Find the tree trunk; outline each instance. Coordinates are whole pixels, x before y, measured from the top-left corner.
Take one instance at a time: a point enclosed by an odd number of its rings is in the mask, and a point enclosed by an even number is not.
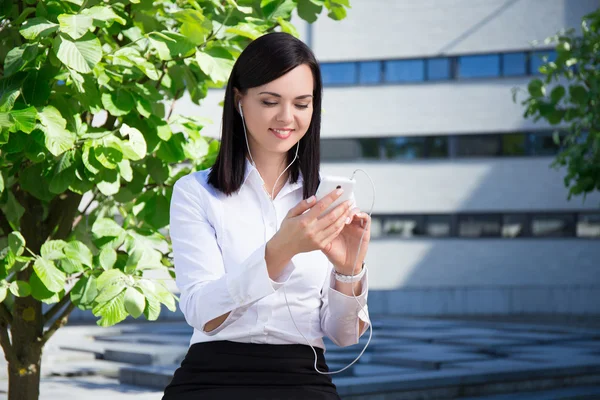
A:
[[[9,386],[8,393],[8,400],[38,400],[41,371],[41,359],[42,351],[41,340],[43,332],[41,303],[30,296],[23,298],[15,298],[13,321],[11,326],[12,348],[14,357],[13,362],[9,362],[8,367]]]

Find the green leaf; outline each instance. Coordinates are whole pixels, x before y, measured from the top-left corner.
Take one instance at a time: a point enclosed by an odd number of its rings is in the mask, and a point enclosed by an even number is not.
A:
[[[11,283],[9,288],[12,294],[18,297],[26,297],[30,295],[31,293],[31,289],[30,285],[26,282],[22,281],[15,281]]]
[[[44,18],[33,18],[25,21],[19,31],[22,36],[26,39],[31,40],[36,40],[38,37],[41,38],[45,37],[58,30],[59,25],[51,22]]]
[[[124,89],[117,89],[116,91],[107,93],[102,93],[102,103],[106,109],[111,115],[116,116],[120,116],[128,114],[135,106],[136,104],[135,100],[133,96],[128,90]]]
[[[559,85],[554,88],[551,92],[550,97],[553,103],[558,103],[564,96],[566,92],[565,88],[561,85]]]
[[[12,225],[18,226],[19,222],[25,211],[24,207],[20,204],[11,191],[7,191],[7,200],[3,210],[7,218]]]
[[[99,260],[101,267],[105,270],[107,270],[112,269],[117,259],[117,254],[115,250],[109,247],[104,247],[100,253],[99,256]]]
[[[110,26],[114,21],[122,25],[126,25],[127,21],[114,12],[113,9],[107,6],[95,6],[90,8],[84,9],[81,14],[92,17],[94,21],[94,25],[99,26]]]
[[[154,181],[155,183],[162,184],[169,178],[170,173],[168,164],[164,162],[157,158],[152,157],[148,157],[146,160],[147,171]]]
[[[0,287],[0,303],[4,301],[6,297],[7,293],[7,288],[5,287]]]
[[[10,250],[17,256],[19,256],[23,254],[26,243],[25,239],[19,231],[13,231],[8,236],[8,242]]]
[[[152,32],[147,36],[149,37],[151,46],[156,50],[161,60],[170,60],[176,57],[186,56],[195,49],[195,44],[191,42],[183,35],[172,32],[164,31],[162,32]]]
[[[310,0],[298,0],[298,5],[297,12],[300,17],[304,20],[310,23],[314,23],[317,19],[317,16],[321,13],[323,6],[323,2],[317,2]]]
[[[54,260],[66,257],[62,250],[68,244],[62,240],[49,240],[42,245],[41,250],[41,255],[43,259],[50,260]]]
[[[67,151],[61,155],[59,161],[55,166],[49,187],[50,192],[57,194],[65,192],[76,178],[76,165],[74,164],[76,151],[73,149]]]
[[[58,35],[54,41],[53,48],[57,57],[62,63],[78,72],[85,74],[90,73],[96,64],[100,62],[102,58],[102,49],[101,44],[97,37],[89,32],[76,41],[72,41],[64,35]]]
[[[119,173],[122,178],[127,182],[131,182],[133,178],[133,172],[131,166],[130,161],[126,159],[122,159],[118,164]]]
[[[202,44],[213,29],[212,22],[203,15],[202,11],[195,9],[188,9],[177,12],[173,15],[174,18],[182,23],[180,31],[190,42],[198,45]]]
[[[543,82],[539,79],[533,79],[528,85],[528,89],[529,93],[532,97],[537,98],[545,96],[545,88]]]
[[[257,39],[258,37],[262,36],[266,29],[266,26],[260,26],[250,23],[242,22],[232,27],[227,28],[226,31],[228,33],[234,34],[249,38],[253,40]]]
[[[30,193],[35,197],[41,200],[50,201],[54,196],[49,190],[49,184],[48,179],[45,178],[46,172],[42,164],[34,164],[31,165],[21,172],[20,177],[21,188]]]
[[[85,269],[82,264],[78,261],[72,259],[64,258],[59,260],[58,261],[58,265],[62,271],[63,271],[67,274],[73,274],[75,273],[84,271]]]
[[[31,289],[31,294],[34,299],[42,301],[46,303],[55,302],[54,300],[58,301],[58,297],[56,292],[49,290],[40,279],[35,271],[31,276],[29,282]]]
[[[15,129],[26,133],[30,133],[34,130],[36,125],[37,111],[34,107],[29,107],[24,109],[18,110],[14,110],[10,111],[10,114],[13,119],[15,123]]]
[[[128,136],[129,140],[127,142],[123,142],[122,147],[124,156],[133,161],[142,159],[146,156],[147,148],[145,139],[141,132],[135,128],[131,127],[126,124],[123,124],[120,129],[120,133],[124,136]]]
[[[67,244],[63,249],[63,253],[69,258],[89,267],[93,267],[93,255],[90,249],[83,243],[79,241],[75,240],[67,243]]]
[[[116,324],[122,321],[126,318],[128,314],[124,307],[124,292],[105,303],[98,304],[92,311],[95,316],[99,316],[102,318],[96,322],[98,325],[104,327],[108,327]]]
[[[53,155],[58,156],[74,146],[76,135],[66,129],[66,121],[55,107],[51,106],[47,106],[38,112],[38,118],[40,119],[45,136],[45,143],[47,148]]]
[[[25,50],[25,46],[13,48],[7,53],[4,62],[4,77],[8,77],[21,70],[25,66],[26,62],[23,57],[23,54]]]
[[[51,92],[51,85],[53,82],[54,74],[54,70],[46,66],[40,69],[33,70],[29,72],[23,84],[22,92],[24,100],[30,105],[33,106],[40,107],[46,104]]]
[[[169,163],[173,163],[180,162],[185,160],[185,153],[183,147],[185,143],[185,139],[182,134],[178,133],[173,135],[168,141],[162,141],[156,154],[160,159]]]
[[[290,34],[297,38],[301,37],[300,36],[294,25],[280,17],[278,17],[277,20],[278,23],[281,27],[282,31]]]
[[[334,20],[338,21],[346,18],[347,14],[346,10],[343,5],[349,6],[348,1],[342,0],[326,0],[325,4],[329,11],[328,16]]]
[[[72,39],[78,39],[87,33],[93,26],[93,20],[90,16],[82,14],[62,14],[58,16],[60,31],[65,33],[69,35]]]
[[[106,284],[103,288],[99,289],[99,293],[95,301],[99,303],[103,303],[104,302],[109,301],[120,294],[127,286],[123,279],[115,279],[110,282]]]
[[[124,302],[126,311],[133,317],[137,319],[143,313],[146,303],[144,295],[134,287],[129,287],[125,292]]]
[[[122,147],[119,139],[113,136],[109,136],[102,140],[102,146],[98,146],[94,148],[94,155],[97,161],[104,167],[110,169],[116,169],[119,162],[123,161],[123,156]]]
[[[574,85],[569,87],[569,93],[572,101],[577,104],[582,105],[586,105],[586,104],[588,100],[588,93],[586,89],[582,86],[580,85]]]
[[[196,61],[204,73],[205,73],[210,77],[213,82],[226,82],[234,65],[234,61],[228,58],[220,57],[214,52],[215,56],[201,51],[196,51]],[[225,55],[222,51],[221,55]]]
[[[81,308],[92,304],[98,294],[96,283],[96,278],[92,275],[90,276],[84,276],[79,279],[73,288],[70,293],[71,299],[76,306]]]
[[[157,320],[160,315],[161,309],[160,302],[156,300],[148,298],[147,297],[147,302],[146,306],[144,310],[144,314],[148,321],[153,321]]]
[[[161,283],[157,283],[155,286],[155,292],[160,302],[164,304],[170,311],[175,312],[176,308],[175,300],[173,294]]]
[[[56,267],[52,261],[41,258],[37,258],[34,264],[34,269],[36,273],[40,280],[48,290],[54,292],[58,292],[63,289],[66,279],[66,275]]]
[[[121,235],[124,231],[122,227],[115,222],[114,220],[106,218],[100,218],[95,221],[92,227],[92,232],[96,238],[107,237],[117,237]]]
[[[106,287],[118,284],[118,282],[123,282],[124,284],[127,277],[121,270],[117,269],[111,269],[103,272],[98,278],[97,283],[97,287],[99,291],[103,291]]]

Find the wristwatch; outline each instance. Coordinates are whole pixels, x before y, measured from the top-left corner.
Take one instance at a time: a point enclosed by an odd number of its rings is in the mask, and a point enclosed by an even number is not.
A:
[[[363,260],[361,271],[357,274],[353,276],[351,275],[345,275],[341,274],[334,270],[335,279],[343,283],[352,283],[360,281],[364,275],[366,271],[366,264]]]

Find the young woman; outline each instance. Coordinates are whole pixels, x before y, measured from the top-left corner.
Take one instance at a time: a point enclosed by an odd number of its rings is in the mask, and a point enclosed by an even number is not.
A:
[[[340,399],[328,373],[323,336],[327,336],[338,346],[354,345],[370,325],[367,306],[368,281],[364,262],[370,238],[370,218],[347,200],[322,218],[318,216],[341,194],[334,192],[317,202],[314,195],[319,184],[320,156],[319,150],[322,88],[320,69],[312,52],[303,42],[286,33],[270,33],[252,42],[242,53],[234,66],[225,92],[221,146],[214,167],[182,177],[175,185],[172,198],[170,228],[181,310],[194,331],[187,354],[164,393],[163,400],[212,399]]]

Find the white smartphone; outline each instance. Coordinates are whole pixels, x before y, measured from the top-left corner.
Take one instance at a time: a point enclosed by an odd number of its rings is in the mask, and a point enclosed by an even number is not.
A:
[[[316,200],[318,201],[328,195],[333,191],[341,187],[344,191],[341,196],[332,203],[319,217],[320,218],[327,214],[340,204],[348,200],[354,201],[353,191],[356,181],[347,177],[335,176],[321,176],[321,181],[316,193]]]

